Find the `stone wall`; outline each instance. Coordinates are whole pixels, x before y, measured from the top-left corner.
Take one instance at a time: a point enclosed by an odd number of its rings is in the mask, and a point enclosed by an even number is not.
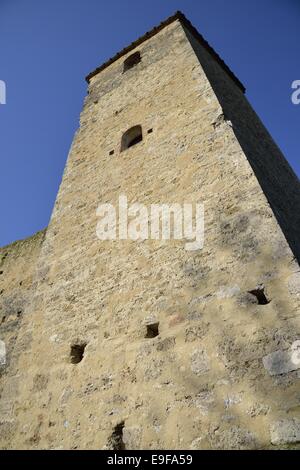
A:
[[[3,389],[5,385],[13,389],[11,393],[16,394],[16,381],[9,381],[10,373],[14,365],[18,360],[19,355],[26,354],[32,336],[28,335],[23,343],[17,342],[18,333],[26,310],[26,306],[32,298],[35,287],[34,280],[35,270],[38,257],[44,237],[46,231],[41,231],[31,237],[24,240],[17,241],[7,246],[0,248],[0,360],[0,396],[2,413],[0,419],[4,418],[7,412],[11,415],[11,407],[6,408],[7,402],[3,393]],[[2,431],[1,436],[5,435],[5,424],[1,429]]]
[[[205,49],[187,28],[185,28],[186,34],[206,74],[223,110],[222,117],[231,123],[236,137],[245,154],[284,234],[296,258],[300,261],[300,245],[299,241],[300,227],[300,182],[287,161],[242,92]]]
[[[2,448],[60,448],[192,449],[225,448],[244,449],[298,447],[300,414],[298,365],[299,313],[299,267],[232,125],[224,117],[222,103],[198,59],[178,19],[138,46],[142,61],[123,75],[123,56],[92,78],[54,209],[37,264],[35,293],[26,310],[16,343],[18,349],[30,330],[32,340],[27,354],[19,355],[6,384],[6,394],[16,376],[19,382],[4,421],[11,427],[1,439]],[[119,194],[126,194],[130,203],[137,201],[147,206],[153,203],[203,202],[205,209],[205,240],[203,249],[192,252],[185,251],[185,240],[101,241],[96,238],[96,209],[100,203],[109,202],[117,205]],[[143,141],[120,153],[121,137],[127,129],[139,123],[143,129]],[[226,72],[221,68],[218,73],[229,88]]]

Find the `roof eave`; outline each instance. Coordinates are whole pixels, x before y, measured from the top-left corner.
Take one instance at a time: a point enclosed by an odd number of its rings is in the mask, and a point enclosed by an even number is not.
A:
[[[92,77],[93,77],[102,71],[118,59],[137,47],[142,43],[155,35],[167,26],[174,22],[174,21],[179,20],[183,25],[187,27],[190,31],[200,42],[205,48],[214,58],[233,80],[240,89],[245,93],[245,87],[215,51],[185,16],[182,12],[178,11],[176,13],[168,18],[150,31],[146,33],[138,39],[122,50],[89,74],[87,75],[86,80],[89,83]]]

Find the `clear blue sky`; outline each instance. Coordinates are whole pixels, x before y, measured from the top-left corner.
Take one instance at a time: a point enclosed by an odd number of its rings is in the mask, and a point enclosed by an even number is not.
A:
[[[7,105],[0,105],[0,154],[1,162],[0,207],[1,213],[0,246],[28,236],[47,225],[52,209],[73,135],[78,126],[79,115],[87,86],[84,79],[87,73],[179,9],[187,16],[246,86],[248,98],[295,170],[300,176],[299,144],[300,138],[300,107],[291,103],[291,82],[300,78],[300,0],[58,0],[0,0],[0,79],[7,83]]]

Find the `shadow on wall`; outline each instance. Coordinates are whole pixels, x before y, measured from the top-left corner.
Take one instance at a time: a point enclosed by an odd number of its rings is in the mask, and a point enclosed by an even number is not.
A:
[[[292,316],[294,306],[287,297],[286,287],[279,282],[272,290],[273,296],[269,296],[268,285],[242,291],[237,287],[234,289],[224,288],[224,292],[213,292],[209,295],[195,297],[187,310],[185,333],[185,342],[187,347],[192,346],[191,363],[192,373],[181,373],[182,367],[181,356],[177,356],[175,342],[176,332],[173,343],[164,337],[164,331],[157,337],[153,339],[153,349],[160,351],[161,357],[160,362],[150,355],[148,364],[157,362],[163,370],[165,361],[171,368],[169,387],[176,385],[183,392],[177,395],[175,403],[170,400],[171,415],[178,412],[182,427],[176,431],[183,432],[189,418],[197,430],[199,438],[192,442],[190,448],[197,449],[209,448],[218,449],[255,449],[300,448],[300,401],[298,392],[300,361],[292,362],[293,346],[299,343],[299,318]],[[194,269],[189,271],[189,284],[194,287],[196,293],[199,286],[199,269],[203,270],[203,254],[194,257]],[[214,273],[207,270],[203,281],[212,286]],[[263,265],[267,267],[274,265],[274,261],[267,255],[262,255]],[[160,398],[159,394],[153,400],[152,408],[160,409]],[[209,264],[214,260],[206,260]],[[171,334],[172,328],[167,333]]]
[[[286,238],[296,259],[300,262],[300,183],[298,178],[249,103],[242,91],[192,35],[186,29],[186,34],[190,41],[196,55],[216,95],[224,113],[224,118],[232,123],[232,127],[240,145],[250,164],[263,191]]]

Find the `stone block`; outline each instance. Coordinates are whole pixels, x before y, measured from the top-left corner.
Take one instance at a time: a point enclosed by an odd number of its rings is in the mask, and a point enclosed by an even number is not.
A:
[[[191,369],[196,375],[200,375],[205,373],[209,371],[210,369],[209,362],[207,354],[204,350],[199,349],[195,349],[191,356]]]
[[[300,341],[295,341],[292,346],[291,349],[286,351],[280,350],[275,351],[267,355],[263,359],[263,364],[265,368],[271,376],[283,374],[300,369]]]
[[[290,419],[281,419],[274,423],[270,426],[271,442],[274,445],[286,444],[300,442],[300,420],[295,418]]]

